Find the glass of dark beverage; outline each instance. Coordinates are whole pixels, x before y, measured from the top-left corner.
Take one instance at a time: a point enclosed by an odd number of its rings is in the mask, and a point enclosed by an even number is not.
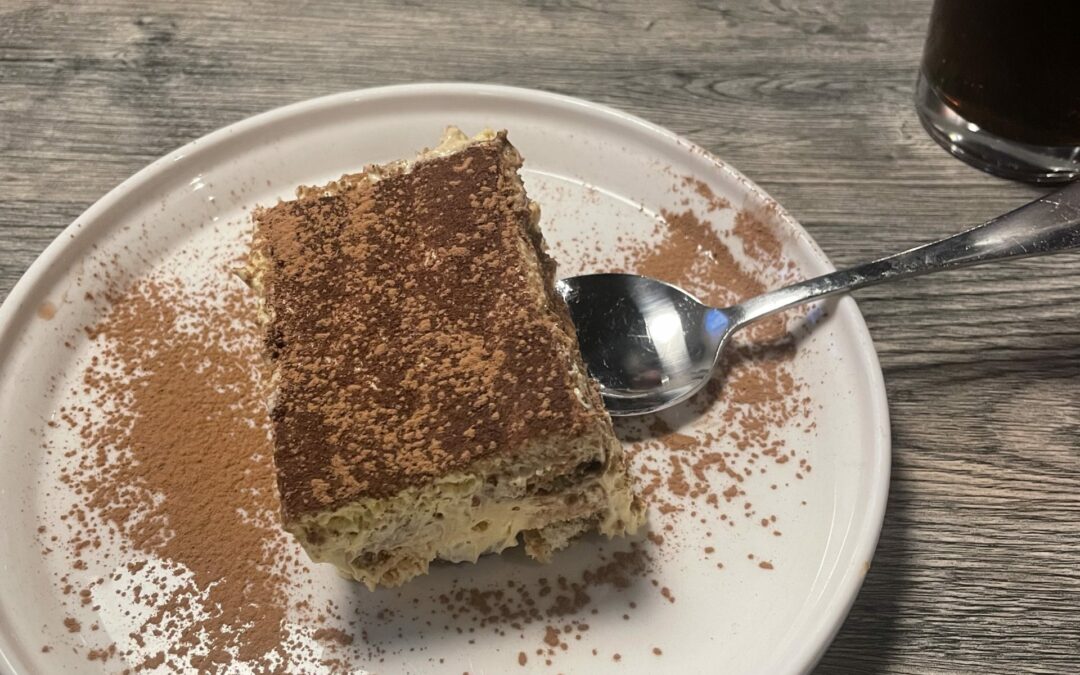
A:
[[[915,98],[919,116],[930,135],[949,151],[979,169],[1008,178],[1037,183],[1062,183],[1080,177],[1080,0],[935,0]]]

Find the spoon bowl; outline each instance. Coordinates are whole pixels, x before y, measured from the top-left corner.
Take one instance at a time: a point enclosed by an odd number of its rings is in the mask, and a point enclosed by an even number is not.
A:
[[[628,274],[592,274],[561,280],[555,286],[566,302],[576,329],[580,347],[591,376],[598,381],[608,412],[614,416],[638,415],[661,410],[689,398],[707,383],[719,354],[732,328],[730,317],[722,310],[709,307],[679,288],[651,278]]]

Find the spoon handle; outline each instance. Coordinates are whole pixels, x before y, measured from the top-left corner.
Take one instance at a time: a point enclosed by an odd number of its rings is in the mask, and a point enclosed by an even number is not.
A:
[[[1080,181],[964,232],[881,259],[814,278],[755,297],[725,310],[736,328],[777,312],[817,299],[893,280],[1000,260],[1045,255],[1080,247]]]

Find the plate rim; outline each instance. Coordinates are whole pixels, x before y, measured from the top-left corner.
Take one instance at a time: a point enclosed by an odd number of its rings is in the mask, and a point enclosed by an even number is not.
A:
[[[729,178],[741,184],[757,198],[775,207],[775,216],[814,254],[818,275],[835,270],[829,258],[797,220],[775,199],[734,167],[697,144],[665,128],[614,107],[571,96],[536,89],[503,85],[462,82],[422,82],[358,89],[302,100],[253,115],[215,130],[161,156],[115,186],[62,229],[20,277],[0,306],[0,375],[5,371],[9,353],[17,345],[23,316],[34,311],[31,301],[40,285],[46,282],[56,260],[70,247],[109,224],[104,215],[130,197],[137,197],[147,184],[174,171],[234,139],[288,119],[347,104],[416,96],[447,95],[500,98],[529,103],[556,104],[634,126],[706,159]],[[874,429],[880,466],[871,478],[867,517],[853,549],[852,556],[816,627],[794,651],[780,656],[784,672],[805,673],[811,671],[829,647],[854,604],[877,547],[883,525],[891,478],[891,424],[884,378],[870,332],[854,299],[847,295],[839,300],[833,315],[848,314],[853,325],[860,369],[868,379],[872,407],[880,424]],[[4,604],[0,601],[0,668],[13,674],[30,671],[18,669],[13,659],[20,648],[11,640]]]

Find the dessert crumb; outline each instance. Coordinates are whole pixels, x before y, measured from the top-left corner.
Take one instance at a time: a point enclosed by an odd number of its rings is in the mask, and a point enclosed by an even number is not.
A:
[[[675,604],[675,599],[672,593],[669,588],[665,586],[661,588],[661,595],[670,602]]]

